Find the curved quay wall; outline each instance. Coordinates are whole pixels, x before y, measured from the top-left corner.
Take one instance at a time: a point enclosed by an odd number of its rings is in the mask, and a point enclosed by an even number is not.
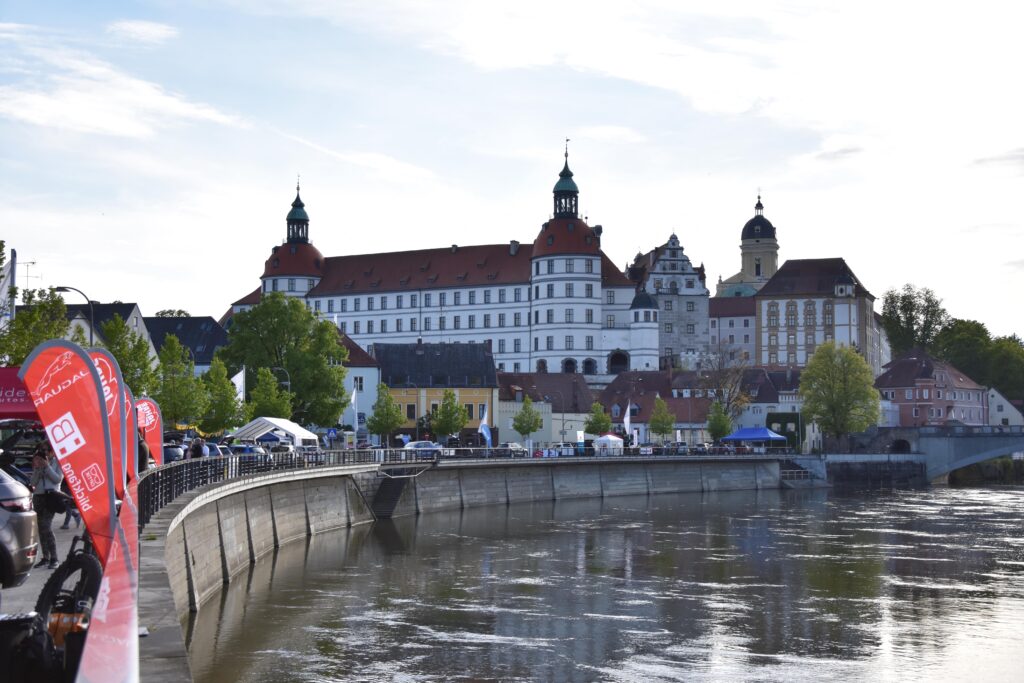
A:
[[[382,481],[375,464],[271,473],[213,485],[187,493],[159,512],[144,529],[140,543],[140,579],[139,624],[151,634],[140,641],[140,672],[146,682],[191,680],[181,625],[188,612],[197,610],[257,560],[280,546],[316,533],[373,521],[371,502]],[[561,459],[549,460],[446,462],[409,479],[394,508],[394,516],[453,509],[561,499],[710,491],[777,489],[781,485],[778,460],[754,459],[731,461],[627,460]]]

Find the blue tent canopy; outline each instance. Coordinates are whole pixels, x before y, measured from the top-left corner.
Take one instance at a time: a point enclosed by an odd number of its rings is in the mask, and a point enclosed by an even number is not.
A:
[[[764,427],[757,427],[755,428],[743,428],[721,439],[723,441],[785,441],[786,437],[778,434]]]

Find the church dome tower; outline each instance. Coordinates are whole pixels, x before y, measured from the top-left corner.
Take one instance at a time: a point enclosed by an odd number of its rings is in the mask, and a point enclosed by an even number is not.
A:
[[[297,185],[295,199],[286,218],[287,236],[283,245],[273,247],[271,255],[266,261],[262,279],[264,292],[281,291],[294,296],[304,296],[318,284],[324,273],[324,258],[321,253],[309,240],[309,219]]]

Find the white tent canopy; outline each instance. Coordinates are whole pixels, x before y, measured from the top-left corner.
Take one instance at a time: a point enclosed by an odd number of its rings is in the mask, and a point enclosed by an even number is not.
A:
[[[287,419],[271,417],[259,417],[234,431],[230,436],[235,439],[243,441],[253,441],[270,432],[283,432],[287,440],[290,440],[293,445],[300,446],[317,446],[319,437],[297,424]]]
[[[596,455],[622,455],[624,442],[623,439],[614,434],[608,433],[594,439],[593,443]]]

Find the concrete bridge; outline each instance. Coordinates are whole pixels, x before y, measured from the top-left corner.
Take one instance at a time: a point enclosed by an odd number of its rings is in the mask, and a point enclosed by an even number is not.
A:
[[[958,426],[925,426],[916,428],[896,427],[877,428],[852,436],[853,450],[857,453],[915,454],[921,457],[926,466],[926,476],[930,482],[944,477],[954,470],[995,458],[1024,452],[1024,428],[1017,426],[986,426],[980,427]]]

